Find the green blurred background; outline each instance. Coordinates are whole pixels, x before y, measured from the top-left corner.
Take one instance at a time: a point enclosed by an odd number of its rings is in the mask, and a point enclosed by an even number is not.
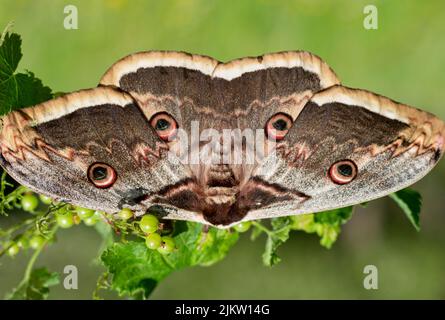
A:
[[[445,73],[445,2],[441,0],[420,1],[408,0],[363,0],[324,1],[318,0],[282,1],[214,1],[210,0],[158,1],[111,0],[107,1],[0,0],[0,29],[11,20],[15,21],[14,31],[22,35],[24,57],[19,68],[32,71],[55,91],[65,92],[95,86],[106,69],[119,58],[136,51],[165,49],[180,50],[209,55],[224,61],[239,57],[283,50],[308,50],[322,57],[337,72],[344,85],[368,89],[431,112],[445,119],[444,95]],[[344,229],[338,241],[330,251],[321,247],[316,236],[294,232],[288,242],[279,251],[283,261],[271,270],[261,265],[264,238],[251,242],[245,235],[224,260],[214,266],[189,269],[173,274],[156,289],[152,297],[160,299],[189,298],[261,299],[356,298],[422,298],[445,299],[445,160],[434,171],[414,186],[425,197],[421,218],[421,232],[417,233],[399,209],[387,198],[374,201],[366,208],[359,208]],[[74,264],[79,268],[79,289],[68,291],[60,285],[52,289],[50,299],[89,299],[102,268],[93,261],[99,249],[101,239],[92,228],[80,226],[59,233],[57,244],[46,249],[36,265],[47,265],[51,271],[62,272],[65,265]],[[0,260],[0,297],[19,282],[29,256],[22,254],[14,259],[4,258]],[[379,290],[363,289],[363,267],[370,264],[377,265],[379,272]],[[378,7],[378,30],[366,30],[363,26],[363,7],[372,3]],[[64,6],[75,4],[79,12],[79,30],[64,30]],[[0,217],[0,223],[8,223],[8,218]]]

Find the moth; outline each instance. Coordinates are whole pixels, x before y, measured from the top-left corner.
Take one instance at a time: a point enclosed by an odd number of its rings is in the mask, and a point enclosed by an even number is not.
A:
[[[274,53],[256,57],[243,58],[224,63],[206,56],[175,52],[150,51],[130,55],[113,64],[100,80],[98,87],[70,93],[35,106],[14,111],[2,117],[0,137],[1,166],[18,182],[37,192],[58,200],[93,209],[113,213],[128,207],[139,216],[151,211],[165,219],[189,220],[224,228],[242,221],[317,212],[357,204],[387,195],[412,184],[429,172],[441,158],[445,136],[445,123],[433,115],[367,91],[342,86],[334,71],[317,56],[304,51]],[[223,140],[224,136],[237,137],[239,143]],[[254,161],[246,160],[253,150]]]

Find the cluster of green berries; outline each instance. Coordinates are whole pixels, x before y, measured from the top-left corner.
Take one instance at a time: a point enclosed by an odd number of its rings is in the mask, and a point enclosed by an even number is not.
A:
[[[162,236],[159,232],[161,226],[157,217],[151,214],[145,214],[139,222],[139,227],[144,234],[146,235],[145,240],[146,247],[152,250],[156,250],[162,254],[168,254],[174,251],[175,247],[175,243],[173,238],[169,236]]]
[[[167,254],[173,252],[175,248],[175,243],[173,238],[169,236],[162,236],[157,232],[161,230],[161,225],[157,217],[151,214],[145,214],[139,222],[139,227],[145,235],[145,243],[148,249],[156,250],[162,254]],[[118,214],[118,217],[123,220],[128,220],[134,216],[134,212],[127,208],[123,208]]]
[[[72,210],[64,210],[64,212],[57,212],[55,215],[56,221],[58,226],[62,228],[69,228],[82,222],[88,226],[92,226],[96,224],[104,213],[100,211],[96,211],[86,208],[76,207],[74,211]],[[39,200],[44,204],[48,205],[55,202],[50,198],[46,196],[42,195],[37,195],[31,192],[26,192],[22,197],[20,201],[22,209],[27,212],[34,213],[37,208],[39,204]]]
[[[9,248],[8,246],[7,254],[12,257],[16,256],[21,250],[31,248],[35,250],[36,250],[42,247],[46,241],[45,240],[42,236],[38,235],[34,235],[29,239],[23,236],[16,241],[9,242]]]
[[[159,228],[159,221],[154,215],[148,214],[143,216],[139,223],[141,230],[147,235],[145,241],[146,245],[149,249],[156,250],[162,254],[167,254],[172,252],[175,248],[175,244],[173,238],[168,236],[162,236],[156,232]]]
[[[104,213],[100,211],[96,211],[84,208],[76,207],[73,211],[73,208],[55,213],[55,221],[60,228],[69,228],[76,224],[80,224],[82,222],[88,226],[92,226],[98,222]],[[31,235],[31,236],[24,234],[17,240],[8,242],[7,254],[12,257],[18,254],[22,250],[30,248],[36,250],[41,248],[46,242],[45,238],[38,234]],[[30,191],[26,191],[20,199],[20,203],[22,210],[30,213],[34,213],[38,207],[40,202],[46,205],[49,205],[55,202],[49,197],[42,195],[38,195]]]
[[[92,226],[96,224],[101,218],[105,213],[101,211],[97,211],[90,209],[79,207],[75,207],[74,211],[68,210],[62,213],[56,213],[55,218],[56,216],[56,221],[58,226],[65,229],[72,227],[73,225],[77,225],[82,222],[88,226]]]
[[[23,235],[18,240],[14,241],[10,241],[8,244],[7,254],[12,257],[15,256],[22,250],[30,248],[36,250],[42,247],[46,241],[41,235],[36,234],[31,236],[31,237]],[[32,213],[36,210],[39,204],[39,200],[46,204],[51,203],[51,199],[45,196],[41,195],[38,198],[34,193],[30,192],[26,192],[19,201],[23,210]]]
[[[167,254],[173,252],[175,248],[175,243],[173,238],[169,236],[161,236],[162,227],[157,217],[151,214],[145,214],[138,223],[141,230],[145,235],[145,243],[148,249],[156,250],[162,254]],[[98,222],[105,213],[103,212],[80,207],[71,208],[55,214],[55,219],[58,226],[65,229],[81,223],[82,222],[88,226],[93,226]],[[30,238],[23,236],[16,241],[10,242],[7,252],[8,255],[13,256],[17,255],[21,249],[31,248],[36,250],[42,247],[46,241],[41,235],[34,235]],[[33,214],[39,205],[39,200],[44,204],[48,205],[55,202],[50,198],[43,195],[37,195],[27,190],[21,198],[20,202],[23,210]],[[128,220],[134,217],[133,211],[125,207],[118,213],[118,217],[122,220]],[[250,220],[236,224],[233,228],[238,232],[242,233],[248,231],[251,226]]]
[[[162,226],[156,216],[147,213],[138,223],[140,229],[145,235],[145,241],[146,245],[149,249],[156,250],[162,254],[167,254],[173,252],[175,248],[175,243],[173,238],[169,236],[161,236]],[[80,207],[74,207],[70,206],[65,210],[60,210],[55,213],[55,220],[58,227],[65,229],[69,228],[82,222],[88,226],[94,226],[105,214],[104,212]],[[31,248],[36,250],[42,247],[47,241],[40,235],[33,235],[31,238],[23,236],[16,241],[9,242],[8,247],[7,254],[11,256],[17,255],[21,249]],[[38,207],[40,202],[46,205],[56,204],[55,200],[43,195],[38,195],[27,189],[20,199],[20,203],[22,210],[31,213],[35,213]],[[134,217],[133,211],[127,208],[123,208],[117,215],[120,220],[128,220]]]

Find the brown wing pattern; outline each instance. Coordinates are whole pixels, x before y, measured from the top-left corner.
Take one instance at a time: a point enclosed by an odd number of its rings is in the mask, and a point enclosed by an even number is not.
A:
[[[239,59],[223,63],[209,57],[178,52],[162,52],[154,51],[133,54],[118,61],[103,75],[98,88],[75,92],[33,107],[15,111],[3,117],[0,135],[1,165],[19,182],[38,192],[82,206],[112,212],[126,206],[141,214],[154,207],[166,218],[191,220],[224,227],[239,221],[318,211],[354,204],[383,196],[415,182],[432,169],[442,155],[445,132],[444,123],[432,115],[366,91],[343,87],[332,69],[318,57],[306,52],[284,52]],[[178,141],[163,141],[156,133],[151,121],[156,114],[169,114],[187,135],[192,135],[193,123],[198,124],[197,134],[201,135],[207,130],[264,130],[269,120],[278,114],[286,114],[294,122],[282,141],[272,142],[264,135],[262,143],[272,148],[255,164],[194,164],[183,160]],[[104,163],[117,173],[113,185],[103,189],[91,182],[89,171],[95,163]],[[200,147],[207,145],[209,141],[198,141]],[[248,142],[243,142],[246,148],[256,148]],[[193,146],[191,140],[186,145],[190,151]],[[220,153],[233,153],[233,147]]]

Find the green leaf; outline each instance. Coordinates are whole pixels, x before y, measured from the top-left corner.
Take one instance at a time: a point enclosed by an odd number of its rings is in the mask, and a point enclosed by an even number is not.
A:
[[[407,188],[402,190],[401,190],[389,195],[398,205],[401,208],[417,231],[420,231],[420,214],[422,202],[422,198],[420,194],[416,191],[412,189]]]
[[[330,249],[337,239],[341,231],[341,225],[345,223],[352,217],[353,207],[351,206],[318,213],[314,217],[315,227],[317,234],[321,237],[320,241],[320,245],[328,249]]]
[[[115,239],[114,238],[114,231],[109,224],[104,221],[98,221],[94,226],[94,228],[99,235],[101,236],[102,240],[101,244],[99,248],[97,257],[93,260],[95,264],[100,264],[101,262],[100,256],[108,247],[112,245]]]
[[[55,272],[50,273],[46,268],[39,268],[33,270],[28,280],[22,283],[10,294],[6,298],[10,300],[42,300],[47,299],[49,292],[49,287],[59,284],[59,275]]]
[[[353,207],[352,206],[350,207],[346,207],[327,211],[316,213],[314,217],[314,222],[317,223],[333,225],[338,225],[343,224],[349,220],[351,218],[352,214]]]
[[[17,68],[18,64],[22,57],[21,48],[21,39],[19,35],[15,33],[11,34],[7,32],[2,36],[3,40],[0,46],[0,83],[9,78],[13,75]]]
[[[135,241],[124,243],[115,243],[102,254],[101,260],[107,268],[113,279],[111,287],[121,295],[139,296],[143,298],[147,298],[159,282],[171,273],[184,268],[197,265],[208,266],[222,259],[236,242],[238,238],[238,233],[234,233],[228,230],[222,230],[214,228],[210,228],[207,233],[203,231],[203,224],[177,221],[175,228],[180,231],[173,236],[176,244],[175,251],[167,255],[162,255],[158,251],[148,249],[143,242]]]
[[[292,225],[292,217],[279,217],[271,220],[272,229],[267,234],[268,236],[266,242],[265,250],[262,256],[263,262],[266,266],[272,266],[280,262],[281,258],[277,254],[278,247],[288,240]]]
[[[280,258],[277,254],[277,250],[283,243],[287,241],[291,230],[300,230],[309,233],[317,233],[320,238],[320,244],[326,248],[330,248],[336,240],[341,230],[340,226],[349,220],[352,215],[353,207],[342,208],[313,214],[308,214],[284,217],[276,218],[271,220],[272,230],[267,229],[261,225],[255,224],[257,231],[255,237],[259,236],[257,232],[264,231],[267,235],[265,250],[262,257],[263,263],[267,266],[272,266],[280,262]]]
[[[110,225],[104,221],[100,221],[94,225],[94,228],[98,233],[101,237],[104,243],[104,246],[107,247],[113,243],[114,239],[114,232]]]
[[[317,213],[315,214],[308,214],[293,216],[292,219],[292,230],[300,230],[309,233],[316,233],[320,238],[320,244],[326,248],[330,249],[337,239],[341,231],[341,225],[347,222],[352,217],[353,207],[351,206]]]
[[[300,215],[292,216],[292,224],[291,228],[294,230],[299,230],[304,231],[307,233],[312,233],[316,232],[316,225],[314,221],[314,214],[302,214]]]
[[[250,236],[251,241],[253,241],[257,239],[263,232],[264,231],[257,227],[256,227],[254,223]]]
[[[14,33],[11,34],[7,32],[2,35],[3,41],[0,46],[0,115],[6,114],[13,110],[37,104],[52,98],[51,89],[43,85],[41,81],[35,77],[33,73],[28,71],[24,73],[15,73],[22,56],[21,49],[21,40],[20,36]]]

